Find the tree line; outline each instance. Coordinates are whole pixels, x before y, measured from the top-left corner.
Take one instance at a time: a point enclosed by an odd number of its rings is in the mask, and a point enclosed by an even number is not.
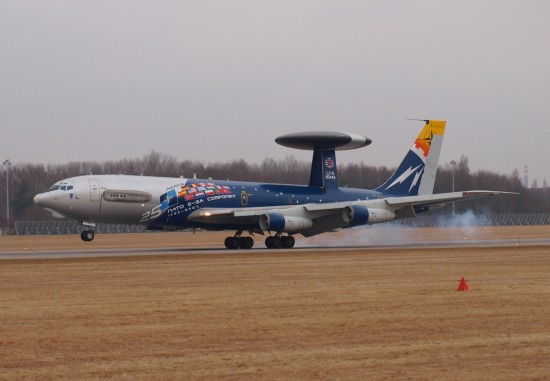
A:
[[[9,170],[10,226],[16,220],[46,220],[53,219],[50,214],[33,204],[32,200],[35,194],[45,191],[54,183],[62,179],[80,175],[93,174],[119,174],[176,177],[184,177],[211,178],[221,180],[231,180],[296,184],[308,184],[311,162],[299,161],[292,156],[279,160],[267,158],[262,163],[249,163],[244,160],[208,163],[187,160],[179,161],[175,157],[153,151],[139,159],[124,159],[116,161],[96,162],[75,162],[59,165],[25,164],[13,164]],[[506,175],[485,171],[471,171],[468,164],[468,158],[464,156],[454,165],[446,164],[439,167],[433,193],[451,192],[454,178],[454,191],[486,189],[521,193],[517,195],[507,195],[457,203],[455,207],[457,212],[472,210],[477,213],[527,213],[550,212],[550,188],[528,189],[523,187],[517,169]],[[340,187],[347,187],[373,189],[385,182],[396,168],[370,166],[362,163],[339,164],[338,169]],[[0,173],[0,220],[1,226],[6,226],[6,169]]]

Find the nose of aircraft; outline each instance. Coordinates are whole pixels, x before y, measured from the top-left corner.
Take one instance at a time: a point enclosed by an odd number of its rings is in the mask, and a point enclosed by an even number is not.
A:
[[[39,193],[33,197],[33,202],[37,205],[45,209],[51,213],[53,217],[60,218],[66,218],[65,213],[72,209],[70,205],[66,205],[64,201],[60,196],[59,192],[53,191],[47,191],[49,192]]]
[[[52,195],[46,192],[47,193],[40,193],[34,196],[33,201],[36,205],[38,205],[42,207],[53,207],[52,202],[55,201],[55,197],[53,198],[52,199]]]

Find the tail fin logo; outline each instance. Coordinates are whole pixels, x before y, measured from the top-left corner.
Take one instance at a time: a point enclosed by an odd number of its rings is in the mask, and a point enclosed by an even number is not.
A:
[[[327,158],[325,161],[325,167],[329,169],[332,169],[334,166],[334,162],[332,158]]]
[[[409,191],[415,186],[417,185],[419,179],[422,172],[424,168],[422,164],[421,164],[414,168],[410,167],[405,171],[398,177],[388,186],[387,185],[386,190],[387,190],[391,188],[397,184],[401,184],[405,182],[414,172],[415,176],[410,186]],[[418,172],[416,171],[419,170]]]
[[[424,137],[419,136],[415,142],[415,144],[416,148],[422,151],[424,157],[427,158],[430,148],[433,137],[433,133],[430,129]]]

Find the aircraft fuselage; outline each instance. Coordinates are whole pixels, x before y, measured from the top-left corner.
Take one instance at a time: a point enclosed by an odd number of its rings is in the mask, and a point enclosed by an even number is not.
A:
[[[114,175],[88,175],[64,179],[60,188],[39,194],[35,198],[36,203],[65,217],[85,222],[138,224],[166,226],[175,226],[183,228],[236,229],[251,229],[258,226],[231,220],[223,223],[206,224],[188,220],[189,215],[202,208],[227,208],[236,209],[295,206],[300,205],[377,199],[383,196],[380,192],[370,190],[346,188],[327,189],[308,186],[196,179]]]

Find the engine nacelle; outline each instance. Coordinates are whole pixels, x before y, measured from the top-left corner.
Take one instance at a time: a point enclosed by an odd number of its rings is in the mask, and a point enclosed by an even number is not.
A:
[[[342,213],[342,216],[345,222],[353,226],[359,225],[372,224],[390,221],[396,219],[395,213],[391,210],[375,208],[368,208],[364,206],[358,205],[350,205],[345,207]]]
[[[308,229],[312,227],[313,223],[310,219],[303,217],[291,216],[287,216],[277,213],[268,213],[260,216],[259,223],[262,230],[281,232],[296,232]]]

